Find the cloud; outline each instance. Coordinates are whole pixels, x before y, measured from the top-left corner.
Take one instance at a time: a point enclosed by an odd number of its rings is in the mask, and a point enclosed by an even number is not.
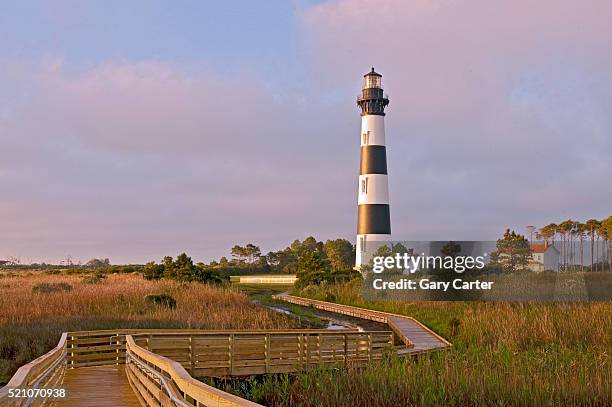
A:
[[[290,83],[284,74],[283,86],[246,68],[227,74],[204,64],[188,67],[156,60],[110,60],[79,71],[54,56],[38,63],[4,59],[0,65],[0,191],[0,258],[18,254],[27,259],[57,261],[69,254],[82,260],[95,256],[118,262],[145,261],[185,251],[204,261],[225,254],[234,243],[261,243],[263,250],[277,249],[293,239],[313,234],[320,238],[352,237],[355,229],[359,118],[354,101],[361,77],[373,64],[382,74],[391,102],[386,119],[393,236],[400,239],[494,239],[507,226],[519,229],[528,224],[543,224],[569,217],[581,219],[608,216],[612,193],[606,186],[612,170],[612,70],[611,41],[608,26],[612,5],[608,2],[539,1],[533,2],[338,0],[298,9],[299,35],[295,50],[302,63],[299,83]]]
[[[491,238],[506,225],[521,229],[528,224],[540,224],[569,217],[580,218],[608,215],[612,191],[602,187],[612,172],[611,118],[608,113],[612,99],[611,56],[612,39],[607,28],[612,6],[609,2],[542,1],[537,4],[527,2],[449,1],[340,0],[319,5],[304,11],[302,19],[304,38],[313,68],[327,84],[344,82],[344,78],[353,78],[373,64],[381,73],[391,100],[387,118],[393,232],[401,236],[416,239],[470,238],[479,239]]]
[[[70,73],[59,60],[52,60],[41,66],[14,68],[20,84],[3,103],[4,116],[0,123],[0,138],[6,155],[0,163],[0,188],[7,193],[0,212],[0,256],[23,254],[28,258],[56,260],[68,254],[82,259],[105,255],[116,261],[143,261],[185,250],[202,259],[225,254],[234,243],[254,241],[271,250],[297,237],[313,234],[336,236],[335,229],[345,223],[350,231],[353,215],[328,217],[353,204],[329,193],[338,187],[352,197],[353,165],[349,166],[328,158],[340,156],[333,151],[338,142],[331,139],[324,123],[333,116],[322,113],[317,121],[312,119],[317,112],[298,107],[293,95],[286,95],[282,103],[247,71],[232,77],[214,75],[204,69],[193,75],[170,65],[153,61],[119,64],[110,62],[77,74]],[[356,154],[345,149],[344,160],[357,160]]]

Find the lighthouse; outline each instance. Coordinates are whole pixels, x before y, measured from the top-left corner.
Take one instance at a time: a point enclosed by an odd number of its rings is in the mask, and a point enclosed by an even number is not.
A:
[[[356,252],[356,260],[355,269],[360,270],[365,262],[370,261],[365,257],[369,242],[388,241],[391,235],[386,150],[384,120],[386,107],[389,103],[388,97],[383,93],[382,84],[382,76],[373,69],[364,76],[364,83],[361,95],[358,98],[357,103],[361,110],[361,133],[360,138],[361,152],[358,200],[358,214]]]

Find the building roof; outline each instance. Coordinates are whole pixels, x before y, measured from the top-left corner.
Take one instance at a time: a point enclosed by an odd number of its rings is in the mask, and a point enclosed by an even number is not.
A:
[[[550,249],[552,249],[558,252],[560,251],[553,245],[537,244],[530,244],[530,248],[533,253],[544,253]]]
[[[543,253],[547,250],[547,246],[544,244],[532,244],[531,243],[530,248],[533,253]]]
[[[364,76],[364,77],[369,76],[375,76],[382,77],[382,75],[376,72],[375,71],[373,66],[371,72],[366,73]]]

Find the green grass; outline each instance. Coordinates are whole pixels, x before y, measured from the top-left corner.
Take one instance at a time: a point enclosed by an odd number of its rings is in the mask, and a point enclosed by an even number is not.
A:
[[[270,297],[273,295],[289,291],[294,287],[291,285],[269,284],[268,285],[262,284],[233,284],[231,288],[250,296],[248,297],[262,304],[268,305],[277,302]]]

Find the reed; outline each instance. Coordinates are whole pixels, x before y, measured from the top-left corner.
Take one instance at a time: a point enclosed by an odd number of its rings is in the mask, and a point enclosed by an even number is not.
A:
[[[206,329],[243,329],[286,328],[297,327],[295,322],[285,316],[255,305],[243,293],[226,288],[214,287],[199,283],[184,283],[169,281],[146,281],[139,274],[121,275],[111,275],[96,284],[92,284],[78,276],[32,273],[25,275],[16,275],[0,278],[0,383],[6,383],[18,367],[53,348],[63,331],[125,328],[183,328]],[[168,294],[177,301],[174,308],[156,304],[144,298],[151,294]],[[48,287],[69,287],[70,289],[49,289]]]
[[[306,289],[296,294],[318,299],[413,316],[453,342],[453,348],[446,352],[412,359],[390,358],[380,363],[374,363],[364,368],[340,369],[319,369],[295,375],[277,375],[239,383],[229,381],[218,385],[263,404],[275,406],[346,406],[359,407],[400,405],[405,406],[506,406],[589,406],[612,405],[612,366],[610,362],[612,351],[612,303],[578,303],[550,304],[455,302],[365,302],[360,299],[360,286],[353,282],[348,284],[334,285]]]

